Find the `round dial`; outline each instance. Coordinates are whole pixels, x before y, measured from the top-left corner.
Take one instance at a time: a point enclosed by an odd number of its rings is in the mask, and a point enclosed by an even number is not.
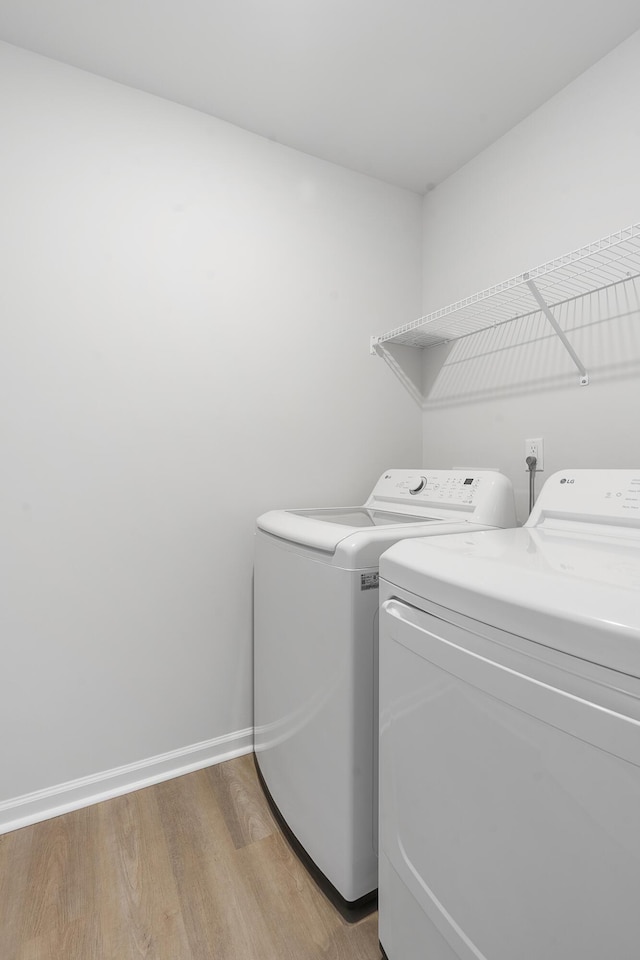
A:
[[[410,494],[416,494],[420,492],[424,487],[426,483],[426,477],[418,477],[416,478],[412,478],[409,482],[409,490]]]

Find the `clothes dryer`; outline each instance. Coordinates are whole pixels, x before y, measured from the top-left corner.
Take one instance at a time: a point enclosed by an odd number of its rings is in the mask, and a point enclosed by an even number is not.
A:
[[[566,470],[548,479],[524,528],[409,541],[395,545],[380,558],[380,849],[379,936],[388,960],[603,960],[636,960],[640,941],[640,498],[640,470]]]
[[[511,481],[494,471],[389,470],[382,475],[365,504],[356,507],[271,511],[257,520],[255,568],[255,750],[257,766],[267,793],[297,847],[323,887],[348,918],[358,917],[358,908],[370,901],[377,887],[377,669],[378,563],[380,554],[398,539],[514,525],[516,521]]]

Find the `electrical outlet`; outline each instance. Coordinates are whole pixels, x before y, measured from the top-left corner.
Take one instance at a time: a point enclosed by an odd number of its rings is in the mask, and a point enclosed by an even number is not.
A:
[[[537,438],[533,439],[525,439],[525,459],[530,456],[536,457],[536,472],[542,471],[544,468],[544,453],[543,438]],[[528,473],[529,468],[525,462],[525,469]]]

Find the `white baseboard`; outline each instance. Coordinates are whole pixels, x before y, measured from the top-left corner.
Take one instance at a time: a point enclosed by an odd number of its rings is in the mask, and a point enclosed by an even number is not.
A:
[[[253,727],[242,730],[89,776],[64,783],[0,802],[0,834],[4,833],[44,820],[212,765],[249,753],[253,748]]]

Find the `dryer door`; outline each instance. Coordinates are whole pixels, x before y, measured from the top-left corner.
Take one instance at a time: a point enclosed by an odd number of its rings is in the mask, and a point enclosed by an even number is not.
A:
[[[383,603],[380,620],[380,854],[380,940],[391,960],[423,959],[428,943],[430,960],[455,957],[464,960],[601,960],[606,957],[637,959],[640,939],[640,740],[637,705],[628,694],[575,675],[544,660],[546,648],[531,643],[531,656],[510,646],[508,633],[497,642],[392,598]]]

